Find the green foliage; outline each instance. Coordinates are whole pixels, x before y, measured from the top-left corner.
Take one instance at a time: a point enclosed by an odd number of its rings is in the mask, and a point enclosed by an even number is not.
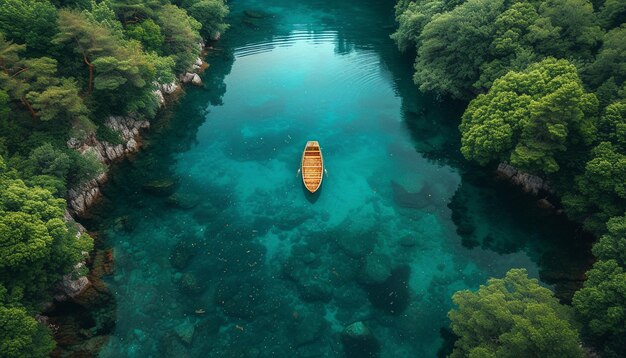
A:
[[[44,357],[48,357],[48,355],[55,345],[48,329],[40,324],[32,317],[28,314],[24,308],[18,305],[11,305],[5,306],[2,301],[5,300],[0,296],[0,348],[1,356],[7,358],[14,358],[31,357],[35,358]]]
[[[82,154],[75,151],[68,152],[73,162],[73,164],[68,177],[68,182],[75,185],[79,185],[95,178],[103,172],[105,168],[103,164],[99,161],[96,153],[89,150]]]
[[[600,260],[614,260],[622,267],[626,267],[626,216],[612,217],[607,223],[607,233],[601,237],[599,241],[593,246],[593,254]]]
[[[159,83],[165,84],[173,82],[176,78],[174,72],[175,62],[172,57],[164,57],[157,55],[154,51],[146,54],[147,61],[151,64],[154,70],[154,79]]]
[[[602,33],[592,6],[588,0],[548,0],[540,2],[539,11],[542,16],[550,20],[551,26],[558,31],[557,41],[545,41],[537,44],[538,50],[545,54],[549,54],[557,57],[576,58],[587,58],[591,57],[591,50],[601,41]]]
[[[399,49],[403,52],[417,44],[421,33],[424,27],[432,18],[435,15],[451,9],[446,9],[446,2],[442,0],[421,0],[423,1],[407,2],[401,1],[396,5],[397,15],[396,19],[399,24],[397,31],[390,36],[396,43]]]
[[[38,55],[50,53],[50,47],[52,44],[52,38],[57,30],[57,10],[49,0],[0,0],[0,32],[4,33],[8,38],[18,43],[25,44],[30,52]]]
[[[622,0],[605,0],[598,14],[599,19],[601,24],[607,29],[619,26],[626,22],[626,3]]]
[[[132,23],[148,17],[154,17],[156,12],[164,5],[169,2],[165,0],[111,0],[110,3],[112,8],[118,16],[120,20],[124,24]]]
[[[626,77],[626,23],[621,26],[611,30],[604,35],[603,44],[594,62],[589,65],[584,72],[587,83],[591,84],[594,88],[598,88],[599,97],[603,106],[620,98],[619,91],[623,88]]]
[[[96,23],[104,27],[109,29],[113,35],[121,38],[123,29],[122,24],[117,20],[115,12],[110,8],[108,2],[106,1],[97,2],[93,0],[91,0],[89,10],[83,10],[82,14],[92,23]]]
[[[563,203],[570,216],[584,222],[586,229],[598,233],[604,232],[604,224],[610,217],[621,215],[626,209],[626,161],[626,155],[618,151],[616,147],[609,142],[601,142],[591,152],[591,159],[586,163],[583,173],[575,178],[575,190],[563,196]]]
[[[84,250],[92,246],[91,239],[87,236],[78,238],[70,231],[64,220],[65,201],[57,198],[44,188],[27,186],[22,180],[12,178],[9,171],[0,176],[0,283],[11,292],[22,292],[28,297],[37,297],[63,274],[70,271],[75,263],[79,261]]]
[[[448,94],[457,98],[468,98],[471,94],[470,90],[472,86],[479,78],[479,66],[487,60],[488,52],[491,41],[495,33],[494,23],[497,17],[504,9],[504,0],[470,0],[450,11],[435,17],[425,25],[420,35],[420,41],[421,45],[418,49],[415,67],[414,81],[422,91],[432,91],[438,94]]]
[[[114,131],[107,126],[105,125],[99,125],[97,128],[96,136],[100,141],[104,141],[110,143],[114,145],[122,144],[122,139],[119,133]]]
[[[48,143],[47,143],[31,151],[28,161],[28,168],[27,173],[31,175],[50,175],[65,180],[71,165],[71,160],[68,155],[61,151],[56,149]]]
[[[489,279],[487,286],[481,286],[477,292],[461,291],[454,294],[453,299],[458,308],[450,311],[448,315],[451,320],[451,326],[458,339],[451,357],[583,357],[577,330],[571,324],[571,312],[567,306],[560,305],[550,290],[540,286],[537,280],[528,278],[525,269],[514,269],[509,271],[503,279]]]
[[[608,141],[612,143],[624,153],[626,153],[626,100],[614,103],[613,103],[606,108],[603,115],[600,118],[598,122],[598,139],[601,141]]]
[[[160,52],[163,47],[165,40],[160,28],[152,19],[147,19],[140,23],[127,25],[126,34],[130,39],[134,39],[140,41],[146,51]]]
[[[601,39],[602,32],[590,3],[586,0],[559,0],[519,2],[475,0],[463,1],[422,0],[413,2],[400,1],[396,8],[399,28],[392,36],[401,51],[413,46],[417,47],[414,81],[424,91],[432,91],[440,95],[450,95],[457,98],[469,99],[477,92],[489,88],[494,80],[504,75],[511,70],[520,71],[528,65],[549,56],[561,58],[589,60]]]
[[[32,103],[32,107],[37,110],[38,117],[44,121],[53,120],[53,119],[70,121],[76,118],[81,117],[87,118],[89,112],[81,97],[79,96],[77,84],[74,80],[67,79],[63,79],[59,84],[50,86],[41,92],[30,91],[25,97]]]
[[[531,66],[522,72],[510,72],[495,82],[487,94],[480,95],[470,103],[463,116],[460,128],[462,135],[462,152],[465,157],[483,164],[498,160],[507,161],[518,168],[537,173],[554,173],[560,169],[559,160],[570,144],[582,145],[589,144],[595,137],[593,116],[597,109],[597,101],[594,95],[585,93],[575,67],[567,61],[549,58]]]
[[[588,278],[582,289],[576,292],[573,299],[573,304],[578,314],[585,323],[586,330],[595,344],[604,347],[603,357],[618,357],[626,351],[626,274],[623,267],[619,265],[617,261],[610,259],[596,262],[593,267],[587,274]]]
[[[224,19],[229,11],[223,0],[191,0],[184,2],[185,11],[166,0],[72,0],[68,1],[32,0],[0,0],[0,357],[45,357],[54,346],[49,331],[34,320],[32,306],[45,296],[51,286],[83,259],[83,252],[92,250],[93,242],[87,234],[77,234],[76,228],[64,218],[66,191],[94,178],[105,170],[95,151],[81,153],[65,148],[69,137],[85,139],[97,131],[92,116],[103,117],[111,113],[138,112],[150,118],[159,107],[154,92],[157,83],[169,83],[175,80],[175,74],[187,70],[199,55],[201,36],[213,37],[227,29]],[[100,125],[97,136],[112,143],[120,143],[118,135]]]
[[[197,21],[188,15],[186,11],[173,5],[165,5],[158,10],[155,20],[160,27],[163,34],[168,45],[163,51],[163,55],[170,56],[174,59],[175,63],[174,72],[179,73],[187,70],[193,63],[200,54],[200,48],[198,44],[202,40],[198,32],[202,25]]]

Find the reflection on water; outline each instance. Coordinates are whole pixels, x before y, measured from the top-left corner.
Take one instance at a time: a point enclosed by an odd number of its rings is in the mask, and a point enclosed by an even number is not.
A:
[[[233,1],[232,28],[208,59],[212,66],[204,76],[205,88],[191,90],[146,143],[146,149],[133,160],[122,164],[106,189],[98,223],[107,245],[113,247],[117,271],[107,280],[117,300],[117,325],[101,356],[213,356],[246,357],[435,356],[442,345],[452,293],[460,289],[475,288],[491,276],[500,276],[513,267],[524,267],[550,284],[564,281],[575,284],[582,269],[564,258],[584,254],[584,249],[572,247],[573,233],[556,219],[542,218],[525,198],[513,196],[459,159],[456,127],[460,110],[459,104],[437,102],[417,93],[411,82],[412,65],[396,51],[385,30],[392,21],[392,2],[272,1]],[[320,140],[328,173],[320,193],[307,195],[297,174],[303,144],[308,140]],[[263,8],[262,16],[245,16],[244,10]],[[550,264],[555,261],[572,263],[557,269]]]

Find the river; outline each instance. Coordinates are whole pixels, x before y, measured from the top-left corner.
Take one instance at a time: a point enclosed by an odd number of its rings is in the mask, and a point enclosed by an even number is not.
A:
[[[232,27],[206,58],[210,66],[203,76],[203,88],[186,88],[186,95],[154,124],[141,153],[117,166],[104,190],[105,200],[94,212],[97,219],[92,226],[99,231],[105,247],[113,248],[116,272],[105,279],[116,300],[116,326],[100,355],[104,357],[322,357],[363,356],[363,352],[342,345],[341,332],[352,323],[362,320],[378,343],[368,354],[384,357],[434,357],[445,352],[447,313],[452,307],[451,295],[461,289],[475,289],[490,277],[502,277],[509,269],[521,267],[566,298],[585,268],[578,264],[588,256],[588,247],[579,241],[577,228],[561,218],[538,210],[534,200],[493,179],[492,169],[472,166],[460,157],[457,126],[465,104],[435,99],[419,93],[412,81],[412,55],[401,55],[389,37],[394,27],[392,1],[269,0],[265,1],[238,0],[230,2]],[[297,171],[303,147],[307,140],[320,141],[328,172],[321,191],[312,196],[304,190]]]

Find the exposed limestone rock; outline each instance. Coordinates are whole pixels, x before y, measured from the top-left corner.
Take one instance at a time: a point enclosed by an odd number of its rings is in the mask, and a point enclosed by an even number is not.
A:
[[[514,167],[506,163],[500,163],[496,171],[497,175],[508,180],[515,185],[520,187],[527,193],[537,195],[542,192],[552,193],[552,189],[547,181],[537,176],[520,171]]]
[[[70,298],[74,298],[84,292],[87,288],[91,286],[91,282],[89,280],[86,276],[82,276],[74,279],[74,273],[70,273],[63,276],[62,280],[58,283],[57,287],[61,293],[55,296],[56,301],[62,302]],[[77,266],[81,265],[81,267],[85,265],[81,261]]]
[[[159,107],[163,107],[165,103],[165,99],[161,90],[159,89],[158,89],[153,92],[154,93],[159,105]]]
[[[170,95],[171,94],[175,92],[180,88],[178,84],[174,81],[173,82],[165,84],[161,84],[160,87],[162,93]]]
[[[196,70],[200,69],[203,64],[203,62],[201,58],[199,56],[194,63],[193,66],[194,70]]]
[[[197,86],[203,85],[201,79],[198,74],[194,74],[191,83]]]
[[[105,120],[105,125],[112,130],[119,134],[122,143],[116,144],[100,141],[92,135],[83,141],[75,138],[70,138],[67,143],[68,147],[78,150],[82,155],[92,154],[102,163],[107,165],[114,161],[119,160],[127,154],[138,150],[140,146],[137,140],[141,129],[150,127],[149,121],[137,119],[135,116],[111,116]],[[107,179],[107,175],[104,173],[97,178],[85,183],[78,188],[73,188],[68,191],[68,201],[70,212],[82,216],[86,213],[87,208],[94,204],[101,197],[100,187]]]
[[[195,85],[202,85],[202,83],[201,79],[198,74],[189,72],[188,71],[185,75],[181,76],[181,79],[180,79],[182,83],[191,83]]]
[[[68,204],[72,211],[80,216],[84,214],[89,206],[93,205],[101,196],[100,188],[97,180],[95,179],[84,184],[80,187],[76,189],[70,189],[68,192]]]
[[[183,75],[181,75],[180,80],[183,83],[187,83],[191,82],[194,76],[194,73],[188,72]]]

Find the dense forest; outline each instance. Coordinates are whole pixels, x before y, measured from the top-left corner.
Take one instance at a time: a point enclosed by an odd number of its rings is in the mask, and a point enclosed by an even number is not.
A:
[[[576,357],[591,353],[617,358],[626,352],[626,100],[626,2],[619,0],[550,0],[546,1],[484,0],[400,0],[396,6],[397,31],[391,36],[401,51],[416,54],[414,82],[422,91],[469,102],[460,122],[461,152],[469,160],[487,166],[502,162],[549,180],[567,216],[600,238],[592,249],[597,261],[587,275],[585,286],[574,295],[571,306],[560,303],[551,291],[529,277],[524,270],[511,270],[504,278],[491,280],[475,292],[459,291],[452,298],[457,307],[448,314],[456,341],[451,357]],[[226,30],[227,7],[223,0],[0,0],[0,357],[42,357],[54,350],[51,328],[35,320],[44,303],[50,300],[53,285],[65,274],[82,275],[85,268],[78,264],[93,247],[93,240],[66,216],[66,191],[96,177],[105,169],[95,156],[67,148],[67,140],[91,137],[114,143],[119,135],[103,124],[107,116],[133,113],[142,118],[154,118],[160,105],[155,90],[191,68],[201,52],[201,41],[218,37]]]
[[[160,105],[154,92],[159,84],[172,83],[177,75],[191,67],[201,53],[200,41],[218,37],[227,27],[223,20],[229,11],[223,0],[144,1],[130,0],[95,1],[83,0],[0,0],[0,357],[46,357],[55,346],[50,329],[35,319],[43,304],[51,299],[51,287],[65,274],[84,275],[85,267],[74,268],[93,247],[93,240],[66,217],[66,191],[96,177],[104,167],[91,152],[81,154],[65,145],[70,138],[81,140],[92,137],[114,143],[118,134],[102,124],[108,115],[134,113],[146,119],[154,117]]]
[[[626,2],[619,0],[551,0],[547,1],[469,0],[400,0],[395,8],[399,27],[392,36],[400,50],[416,52],[414,80],[421,90],[469,101],[459,127],[461,134],[461,152],[467,159],[484,165],[506,162],[522,170],[548,179],[557,193],[567,216],[601,238],[592,249],[597,261],[588,273],[584,286],[573,298],[573,314],[522,272],[513,269],[503,280],[492,280],[475,293],[459,292],[453,298],[459,309],[450,312],[453,332],[459,336],[452,356],[496,357],[529,356],[561,357],[581,356],[576,329],[578,323],[584,341],[606,357],[621,357],[626,351],[626,259],[626,50]]]

